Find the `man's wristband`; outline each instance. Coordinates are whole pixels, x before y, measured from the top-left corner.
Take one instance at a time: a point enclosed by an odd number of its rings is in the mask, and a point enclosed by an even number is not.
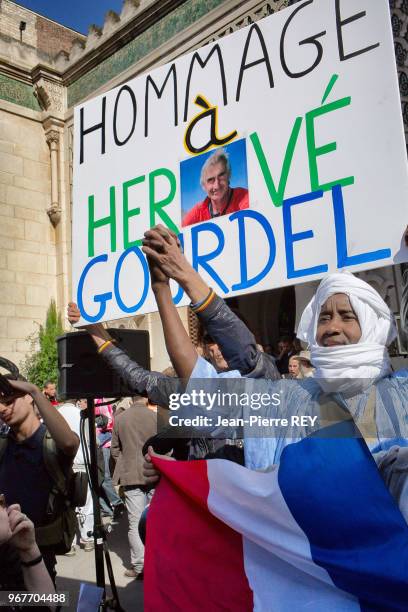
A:
[[[216,294],[212,288],[210,288],[210,290],[207,296],[202,300],[201,301],[194,304],[190,304],[190,308],[196,313],[200,312],[206,308],[213,300],[214,299]]]
[[[102,353],[108,346],[113,344],[113,340],[111,339],[107,340],[103,343],[103,344],[99,346],[97,350],[98,354]]]
[[[32,567],[39,564],[43,561],[43,557],[41,553],[39,556],[34,559],[30,561],[20,561],[21,565],[24,567]]]

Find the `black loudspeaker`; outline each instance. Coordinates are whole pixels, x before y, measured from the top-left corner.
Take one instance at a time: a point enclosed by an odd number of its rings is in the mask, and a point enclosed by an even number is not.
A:
[[[58,399],[116,397],[125,397],[135,395],[135,390],[128,389],[121,377],[117,374],[107,365],[102,356],[97,353],[96,346],[89,334],[84,331],[65,334],[57,339],[59,376],[58,385]],[[131,359],[146,370],[150,370],[150,354],[149,331],[120,329],[113,328],[108,330],[116,345],[127,353]]]

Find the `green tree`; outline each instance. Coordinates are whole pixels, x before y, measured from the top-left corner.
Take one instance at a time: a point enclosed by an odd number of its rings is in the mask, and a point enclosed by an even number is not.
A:
[[[50,305],[47,311],[45,325],[40,325],[38,330],[29,336],[30,348],[29,352],[22,366],[22,372],[27,379],[41,388],[48,379],[56,383],[58,378],[57,337],[64,333],[61,316],[56,307],[55,301],[51,300]]]

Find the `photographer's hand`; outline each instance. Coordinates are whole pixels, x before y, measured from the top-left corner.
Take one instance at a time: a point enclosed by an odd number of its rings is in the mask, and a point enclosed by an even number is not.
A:
[[[4,495],[2,495],[2,501],[0,505],[0,545],[10,540],[12,533],[10,528],[7,510],[5,503]]]
[[[35,532],[33,523],[26,515],[21,512],[21,507],[17,504],[12,504],[7,510],[9,523],[11,531],[11,537],[10,541],[19,552],[21,560],[25,562],[29,562],[38,557],[40,553],[38,546],[35,539]]]

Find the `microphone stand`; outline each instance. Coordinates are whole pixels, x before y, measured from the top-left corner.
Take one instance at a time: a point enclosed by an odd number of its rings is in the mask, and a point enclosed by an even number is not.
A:
[[[100,489],[98,475],[97,446],[96,439],[95,412],[94,398],[87,398],[87,411],[83,410],[81,414],[83,419],[88,418],[89,452],[84,435],[83,422],[81,422],[81,442],[88,479],[92,497],[94,522],[93,527],[94,549],[97,586],[103,589],[103,594],[102,605],[103,609],[112,609],[121,612],[125,612],[121,606],[115,581],[109,551],[107,545],[106,530],[102,521],[99,499],[100,495]],[[113,599],[107,599],[106,597],[104,557],[105,558]]]

